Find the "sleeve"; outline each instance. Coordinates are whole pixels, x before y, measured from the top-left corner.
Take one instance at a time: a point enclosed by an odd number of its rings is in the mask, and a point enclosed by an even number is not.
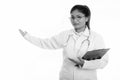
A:
[[[41,48],[46,49],[58,49],[63,47],[64,45],[65,39],[66,39],[65,35],[65,31],[64,31],[60,33],[59,34],[52,37],[48,39],[49,38],[43,39],[30,35],[29,33],[28,33],[23,37],[31,43]]]
[[[108,61],[108,54],[106,54],[100,59],[98,59],[89,61],[85,60],[85,62],[82,68],[85,69],[101,69],[105,67],[107,65]],[[101,49],[105,48],[105,46],[102,36],[98,35],[99,36],[95,37],[94,44],[94,49]]]

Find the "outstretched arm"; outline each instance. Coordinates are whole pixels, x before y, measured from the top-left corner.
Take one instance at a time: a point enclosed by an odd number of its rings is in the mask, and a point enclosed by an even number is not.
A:
[[[41,48],[48,49],[57,49],[62,48],[64,43],[65,37],[65,36],[64,32],[63,32],[48,39],[49,38],[45,39],[42,39],[31,35],[27,32],[25,31],[21,31],[23,30],[19,29],[20,32],[23,37],[30,42],[35,45]]]

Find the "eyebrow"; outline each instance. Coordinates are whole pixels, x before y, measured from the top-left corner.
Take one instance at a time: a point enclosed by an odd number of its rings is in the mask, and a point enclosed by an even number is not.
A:
[[[75,15],[77,16],[71,15],[71,17],[83,17],[85,16]]]

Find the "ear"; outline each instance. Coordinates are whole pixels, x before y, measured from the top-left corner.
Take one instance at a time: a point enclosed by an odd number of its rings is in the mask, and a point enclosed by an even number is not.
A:
[[[86,16],[86,23],[89,19],[88,16],[87,18]]]

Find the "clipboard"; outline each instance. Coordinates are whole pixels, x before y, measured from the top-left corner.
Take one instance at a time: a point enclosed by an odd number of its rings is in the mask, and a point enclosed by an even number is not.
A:
[[[111,48],[108,48],[104,49],[100,49],[89,51],[81,58],[85,60],[90,60],[101,59],[110,49]]]

